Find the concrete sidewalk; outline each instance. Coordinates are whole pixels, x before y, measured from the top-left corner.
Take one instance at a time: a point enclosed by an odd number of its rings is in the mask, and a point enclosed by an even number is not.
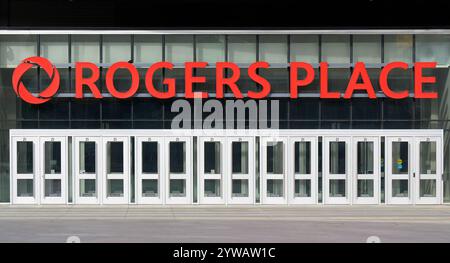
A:
[[[17,206],[1,205],[0,210],[0,242],[65,242],[69,236],[77,236],[84,242],[365,242],[369,236],[376,236],[383,242],[450,242],[450,206],[299,206],[181,206],[92,206]]]

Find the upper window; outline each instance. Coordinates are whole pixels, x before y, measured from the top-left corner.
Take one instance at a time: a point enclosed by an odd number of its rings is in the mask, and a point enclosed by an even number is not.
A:
[[[388,63],[389,62],[400,61],[408,63],[412,63],[412,52],[413,40],[412,35],[386,35],[384,39],[384,62]]]
[[[353,62],[377,63],[381,63],[381,35],[353,35]]]
[[[264,61],[270,63],[287,63],[288,46],[287,43],[287,36],[283,35],[261,35],[259,38],[259,60]]]
[[[350,63],[350,40],[349,35],[323,35],[322,38],[322,56],[321,60],[325,62],[332,63]]]
[[[416,35],[416,61],[431,62],[436,62],[441,65],[450,65],[450,35]]]
[[[290,39],[290,61],[294,62],[295,61],[301,62],[315,63],[319,63],[319,35],[292,35]]]
[[[131,58],[131,39],[130,35],[103,35],[103,44],[102,48],[103,52],[103,63],[114,63],[120,61],[129,61]]]
[[[0,37],[0,67],[15,67],[25,58],[37,55],[37,45],[36,36],[32,35],[22,35],[18,36],[4,35]]]
[[[47,58],[54,63],[69,63],[68,46],[68,35],[42,35],[40,38],[40,56]]]
[[[220,62],[225,61],[225,36],[221,35],[197,35],[196,38],[196,61],[207,62],[214,65],[216,62]]]
[[[141,63],[153,63],[157,62],[162,61],[162,35],[135,35],[134,40],[134,62]]]
[[[71,55],[72,59],[71,62],[88,61],[94,63],[100,63],[100,37],[97,35],[72,35],[71,51]]]
[[[252,63],[256,61],[256,35],[233,35],[228,37],[228,61],[236,63]]]
[[[165,38],[165,56],[166,54],[165,61],[175,63],[184,63],[188,61],[193,61],[193,35],[167,35]]]

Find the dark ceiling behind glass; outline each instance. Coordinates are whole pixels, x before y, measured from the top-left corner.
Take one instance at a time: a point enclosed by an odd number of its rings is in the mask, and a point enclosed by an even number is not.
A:
[[[313,0],[303,1],[273,0],[269,1],[253,0],[156,0],[148,1],[118,0],[0,0],[0,28],[7,29],[19,28],[42,29],[82,28],[141,29],[262,29],[370,29],[395,27],[399,29],[412,28],[450,28],[450,20],[448,14],[450,7],[450,0],[411,0],[407,1],[369,0],[321,1]]]

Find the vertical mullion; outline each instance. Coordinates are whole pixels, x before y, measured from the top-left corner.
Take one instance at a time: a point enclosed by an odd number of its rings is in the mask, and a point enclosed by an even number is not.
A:
[[[37,89],[39,93],[40,91],[40,70],[38,66],[37,71]],[[40,35],[37,35],[36,43],[37,45],[37,55],[40,56]],[[40,127],[40,113],[41,107],[38,107],[37,115],[38,127],[39,129]]]
[[[349,77],[349,79],[352,74],[354,69],[354,65],[353,63],[355,62],[353,58],[353,35],[350,35],[349,38],[350,63],[349,73],[350,73],[348,77]],[[350,110],[350,128],[353,128],[353,100],[350,100],[350,106],[349,104]]]

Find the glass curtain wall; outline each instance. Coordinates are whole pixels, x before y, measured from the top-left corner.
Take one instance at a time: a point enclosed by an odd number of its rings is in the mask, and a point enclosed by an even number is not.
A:
[[[104,91],[104,78],[107,67],[117,61],[133,61],[142,77],[150,64],[159,61],[169,61],[176,64],[176,69],[157,72],[154,85],[162,89],[162,80],[166,77],[176,77],[180,90],[184,84],[183,63],[187,61],[205,61],[209,63],[208,68],[194,71],[197,76],[207,75],[208,81],[205,85],[195,85],[198,90],[213,90],[215,86],[214,63],[221,61],[230,61],[238,64],[242,70],[238,84],[244,92],[260,88],[248,77],[247,70],[249,64],[256,61],[268,61],[272,69],[258,72],[271,82],[275,96],[270,99],[280,100],[280,129],[319,129],[323,128],[350,129],[445,129],[444,148],[444,189],[446,201],[450,201],[450,166],[449,113],[445,110],[450,102],[447,90],[449,83],[450,38],[448,34],[423,35],[399,34],[342,35],[295,34],[257,35],[251,34],[237,35],[211,34],[207,35],[103,34],[78,34],[44,35],[31,34],[27,35],[0,35],[0,119],[0,202],[9,202],[9,129],[59,128],[86,129],[154,129],[169,128],[175,114],[170,111],[173,100],[155,100],[149,96],[142,82],[140,83],[139,96],[128,100],[117,100],[108,97],[100,101],[87,98],[83,100],[74,100],[74,77],[73,62],[88,61],[100,65],[101,77],[96,84]],[[423,73],[436,75],[436,86],[425,85],[424,89],[437,89],[440,98],[433,100],[392,100],[384,98],[370,101],[365,94],[359,94],[349,101],[322,100],[318,98],[319,73],[317,68],[320,61],[327,61],[330,65],[329,88],[341,91],[346,88],[348,78],[353,70],[353,62],[364,61],[374,87],[379,90],[377,82],[378,74],[385,63],[396,61],[411,63],[418,61],[438,61],[438,68]],[[14,69],[25,57],[40,56],[49,58],[56,66],[61,76],[61,86],[57,97],[42,105],[30,105],[18,99],[11,86],[11,77]],[[299,99],[293,100],[289,99],[288,87],[289,83],[288,64],[292,61],[311,62],[316,69],[316,76],[312,83],[299,92]],[[33,92],[38,92],[51,81],[40,69],[34,68],[25,73],[21,81]],[[405,71],[393,71],[390,85],[394,90],[412,86],[414,72],[412,68]],[[128,86],[130,76],[125,72],[117,72],[117,82]],[[304,72],[299,71],[299,77],[304,76]],[[273,190],[278,187],[274,181]]]

